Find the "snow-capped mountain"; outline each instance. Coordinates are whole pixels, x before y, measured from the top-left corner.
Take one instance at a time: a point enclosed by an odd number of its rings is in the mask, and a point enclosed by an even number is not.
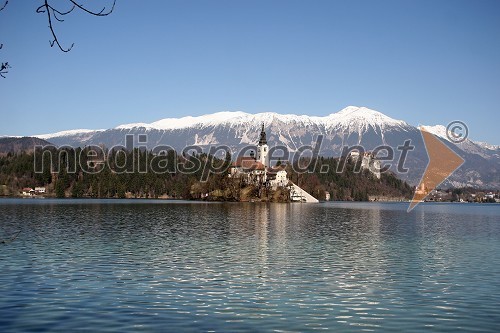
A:
[[[378,126],[382,128],[389,126],[399,126],[403,128],[410,126],[403,121],[399,120],[395,120],[377,111],[362,107],[349,106],[339,112],[331,114],[325,117],[313,117],[305,115],[281,114],[269,112],[255,114],[251,114],[239,111],[231,112],[222,112],[194,117],[190,116],[179,118],[167,118],[149,124],[145,123],[134,123],[117,126],[116,129],[127,129],[142,128],[150,130],[168,130],[183,129],[191,127],[197,127],[230,126],[245,125],[256,122],[267,125],[275,121],[281,122],[285,124],[295,124],[325,126],[325,128],[334,127],[350,130],[354,129],[358,132],[364,132],[368,127]],[[90,130],[75,130],[80,131],[90,132]],[[60,133],[69,133],[70,131]]]
[[[51,140],[53,139],[59,141],[64,141],[63,145],[67,145],[76,147],[81,145],[81,143],[90,140],[92,136],[100,132],[105,131],[103,130],[76,129],[74,130],[70,130],[53,133],[49,134],[33,135],[35,137],[45,140]]]
[[[473,141],[467,138],[460,143],[453,143],[459,148],[464,151],[472,154],[476,154],[483,157],[487,159],[496,159],[500,158],[500,146],[496,146],[492,145],[482,142]],[[431,133],[451,143],[453,142],[450,138],[452,133],[447,133],[447,128],[442,125],[436,125],[432,126],[419,126],[426,131]]]
[[[494,145],[484,142],[478,141],[474,141],[474,143],[481,147],[486,149],[495,151],[500,149],[500,145]]]
[[[256,144],[262,123],[268,129],[271,143],[285,145],[290,151],[294,151],[301,145],[314,143],[316,137],[321,134],[326,138],[337,141],[341,145],[347,142],[360,145],[366,136],[378,137],[375,144],[385,144],[385,132],[414,130],[414,128],[403,121],[393,119],[377,111],[362,107],[350,106],[342,110],[324,117],[313,117],[305,115],[281,114],[271,112],[252,114],[239,111],[233,112],[221,112],[195,117],[172,118],[164,119],[151,123],[136,123],[120,125],[111,130],[98,132],[87,143],[94,144],[96,138],[103,138],[108,135],[110,131],[131,132],[143,132],[149,134],[148,148],[149,147],[174,141],[173,146],[177,149],[181,149],[187,145],[204,145],[226,144],[235,148],[240,144]],[[181,142],[183,146],[179,146],[174,142],[181,141],[179,134],[183,132],[191,132],[196,129],[196,133]],[[165,135],[169,133],[177,137],[165,141]],[[156,138],[156,133],[161,133],[160,138]],[[111,143],[104,140],[102,143]]]
[[[338,112],[322,117],[302,115],[267,113],[251,114],[239,111],[233,112],[221,112],[193,117],[169,118],[150,123],[140,123],[126,124],[105,130],[74,130],[35,136],[45,139],[58,146],[63,145],[80,146],[101,144],[107,147],[125,145],[126,135],[133,135],[135,145],[152,149],[157,146],[167,145],[179,151],[188,146],[195,145],[207,150],[211,147],[222,145],[228,146],[235,155],[241,152],[243,148],[257,144],[262,124],[265,128],[269,146],[284,146],[291,153],[296,152],[303,145],[315,145],[320,135],[322,139],[319,154],[325,156],[340,156],[344,147],[360,146],[369,151],[383,145],[392,147],[394,154],[392,170],[396,170],[396,166],[402,150],[397,148],[403,146],[408,139],[415,148],[409,153],[404,165],[410,172],[399,175],[413,183],[418,183],[428,161],[427,155],[419,129],[403,121],[391,118],[377,111],[364,107],[349,106]],[[437,135],[466,160],[465,164],[450,178],[450,182],[455,185],[483,186],[492,184],[500,186],[499,172],[500,154],[498,149],[489,149],[483,144],[479,144],[469,140],[457,145],[450,143],[446,136],[446,128],[442,126],[425,126],[426,130]],[[143,135],[139,141],[139,134],[146,134],[145,139]]]

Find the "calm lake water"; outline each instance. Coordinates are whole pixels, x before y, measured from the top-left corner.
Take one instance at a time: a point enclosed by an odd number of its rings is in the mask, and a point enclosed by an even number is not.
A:
[[[0,199],[0,238],[4,239],[20,229],[18,237],[8,244],[0,244],[0,332],[59,331],[225,331],[403,331],[500,331],[500,204],[424,204],[407,214],[407,204],[355,203],[283,204],[173,202],[146,200],[96,200]]]

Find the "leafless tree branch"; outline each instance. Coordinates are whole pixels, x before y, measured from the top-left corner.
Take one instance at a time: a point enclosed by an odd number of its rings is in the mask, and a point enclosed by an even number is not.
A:
[[[8,0],[6,0],[2,7],[0,9],[1,12],[7,5],[8,3]]]
[[[7,74],[8,73],[8,69],[12,67],[7,63],[9,62],[4,62],[6,63],[1,63],[0,70],[0,75],[2,78],[6,78],[7,77],[3,74]],[[0,11],[4,10],[8,3],[8,0],[6,0],[2,6],[0,7]],[[3,43],[0,43],[0,49],[4,48],[3,47]]]
[[[71,7],[67,10],[62,10],[53,6],[50,2],[52,0],[43,0],[43,4],[39,6],[36,10],[37,13],[45,13],[47,16],[48,26],[52,35],[52,40],[49,41],[51,48],[55,45],[63,52],[69,52],[73,48],[74,44],[73,42],[69,48],[64,48],[61,44],[54,29],[54,24],[52,23],[56,21],[60,22],[64,22],[64,16],[68,15],[73,12],[77,8],[84,12],[94,16],[106,16],[112,13],[115,7],[116,0],[113,0],[112,6],[108,11],[106,6],[99,11],[91,10],[74,0],[67,0]],[[11,67],[8,62],[2,62],[0,66],[0,75],[2,78],[6,78],[5,73],[6,75]],[[6,0],[0,7],[0,11],[4,10],[10,0]],[[4,45],[0,42],[0,50]]]
[[[110,10],[106,12],[106,7],[105,7],[99,12],[95,12],[91,11],[79,4],[75,1],[74,0],[70,0],[70,1],[73,5],[86,12],[92,15],[97,16],[106,16],[112,13],[114,9],[116,2],[116,0],[113,1],[113,4]]]
[[[66,15],[72,12],[76,7],[74,6],[72,6],[71,9],[65,12],[62,12],[52,7],[50,7],[53,11],[54,17],[60,22],[64,22],[64,19],[58,17],[57,14],[61,15],[62,16]]]
[[[1,77],[5,78],[7,77],[3,74],[7,74],[8,73],[8,69],[12,67],[7,63],[9,62],[4,62],[6,63],[1,63],[0,70],[0,75]]]
[[[64,48],[61,44],[54,29],[53,20],[54,19],[59,22],[64,22],[63,17],[73,12],[75,8],[77,8],[86,13],[90,14],[94,16],[106,16],[112,13],[115,7],[116,1],[117,0],[113,0],[113,3],[110,9],[107,11],[105,6],[101,11],[93,11],[73,0],[67,0],[71,3],[71,7],[69,10],[63,11],[53,6],[48,2],[51,0],[44,0],[44,4],[38,7],[36,11],[38,13],[46,13],[48,21],[50,31],[53,39],[50,41],[50,45],[52,48],[55,44],[63,52],[69,52],[73,48],[74,44],[73,42],[69,48]]]

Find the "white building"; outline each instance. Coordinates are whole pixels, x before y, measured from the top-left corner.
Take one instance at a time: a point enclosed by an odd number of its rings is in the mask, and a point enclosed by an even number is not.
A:
[[[35,190],[35,194],[45,194],[46,192],[46,191],[45,187],[35,187],[34,192]]]
[[[264,124],[262,124],[262,130],[261,130],[259,143],[257,147],[257,155],[256,160],[263,164],[266,168],[270,167],[269,162],[269,157],[268,152],[269,154],[269,148],[267,144],[267,140],[266,135],[264,128]]]
[[[279,187],[285,187],[289,185],[289,181],[287,175],[287,173],[284,166],[275,166],[277,167],[267,169],[267,177],[269,181],[270,186],[275,190]]]
[[[33,196],[35,193],[35,191],[31,188],[23,188],[21,192],[22,196]]]

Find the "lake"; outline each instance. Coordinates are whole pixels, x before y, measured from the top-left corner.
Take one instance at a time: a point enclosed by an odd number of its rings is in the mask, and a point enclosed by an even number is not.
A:
[[[314,204],[214,203],[149,200],[0,199],[0,240],[20,231],[16,239],[0,245],[0,332],[80,331],[119,332],[183,331],[258,332],[281,331],[458,331],[496,332],[500,330],[500,204],[421,204],[410,213],[406,212],[408,203],[344,203],[334,202]]]

